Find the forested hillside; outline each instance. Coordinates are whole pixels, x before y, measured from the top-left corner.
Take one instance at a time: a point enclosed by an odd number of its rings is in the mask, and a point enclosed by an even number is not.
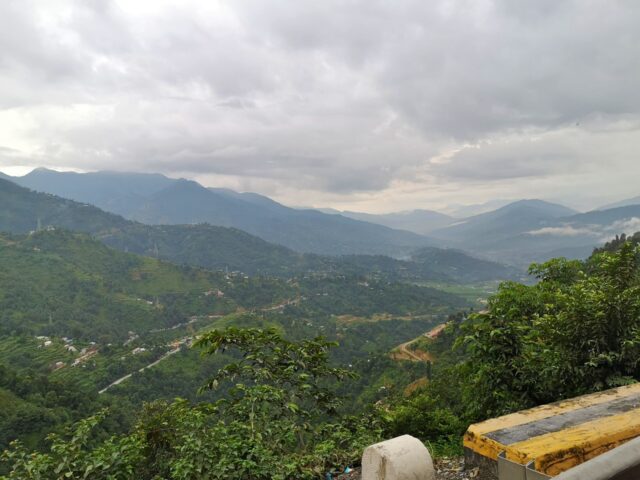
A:
[[[11,180],[29,188],[92,204],[111,212],[118,213],[129,219],[149,224],[193,224],[208,223],[212,225],[237,228],[250,233],[270,242],[285,246],[297,252],[337,255],[344,254],[405,254],[414,248],[433,244],[432,240],[420,235],[338,215],[329,215],[313,210],[301,210],[287,207],[269,199],[253,194],[240,194],[222,189],[208,189],[193,181],[182,179],[171,179],[155,174],[99,172],[84,174],[38,169],[23,177],[16,177]]]
[[[222,274],[193,268],[178,267],[155,259],[125,253],[109,248],[85,235],[58,230],[39,232],[24,236],[0,236],[0,309],[2,317],[0,332],[16,334],[52,335],[109,341],[126,339],[128,330],[138,331],[169,327],[187,320],[190,315],[205,312],[215,314],[233,312],[239,307],[249,308],[256,305],[246,293]],[[242,288],[253,287],[269,294],[262,299],[264,303],[276,303],[291,296],[292,289],[282,282],[257,281],[241,278]],[[203,293],[220,289],[226,292],[224,299]]]
[[[515,277],[520,272],[495,264],[490,266],[458,252],[454,263],[465,263],[464,272],[448,262],[453,252],[431,248],[432,256],[430,261],[408,262],[381,256],[353,255],[340,257],[297,253],[283,246],[272,244],[240,230],[206,224],[190,225],[146,225],[126,220],[93,207],[50,195],[31,191],[0,179],[0,201],[6,207],[0,211],[0,232],[25,233],[50,226],[85,232],[120,250],[163,259],[168,261],[219,270],[238,271],[248,274],[274,275],[285,278],[298,275],[315,274],[355,274],[370,275],[375,274],[395,280],[399,279],[449,282],[494,280]]]
[[[331,363],[333,344],[308,336],[313,329],[307,313],[294,303],[281,314],[262,318],[273,326],[256,328],[257,318],[235,318],[241,327],[218,328],[202,335],[196,344],[213,358],[220,352],[232,353],[227,360],[212,370],[204,382],[205,390],[222,393],[222,399],[197,405],[184,401],[152,403],[139,413],[136,425],[127,435],[119,435],[95,446],[91,432],[103,424],[110,414],[100,413],[77,425],[73,438],[57,439],[49,454],[32,453],[17,443],[3,457],[12,470],[9,478],[16,479],[35,469],[44,474],[62,466],[74,476],[101,466],[101,478],[133,471],[145,478],[191,479],[194,471],[213,476],[229,471],[232,478],[271,479],[275,468],[283,479],[316,478],[336,466],[348,465],[359,457],[363,447],[386,436],[410,433],[428,442],[436,455],[460,452],[460,436],[469,423],[520,409],[640,380],[637,360],[640,350],[637,332],[640,327],[640,249],[621,240],[583,262],[558,259],[531,266],[530,272],[540,281],[531,287],[510,281],[503,284],[482,313],[451,315],[441,335],[424,340],[421,346],[430,352],[430,362],[395,362],[409,368],[397,370],[363,351],[362,359],[337,356],[338,363]],[[355,417],[339,406],[337,393],[361,389],[356,373],[367,379],[367,384],[379,387],[360,397]],[[396,381],[405,374],[404,381],[419,377],[414,389],[387,389],[389,372]],[[355,339],[346,329],[348,322],[334,325],[337,338],[347,344]],[[320,323],[320,329],[333,335],[328,323]],[[246,422],[248,412],[253,411],[251,424]]]
[[[50,228],[26,235],[0,235],[0,401],[3,407],[0,417],[0,447],[5,448],[10,440],[20,438],[32,447],[44,447],[46,432],[59,431],[63,426],[97,411],[102,406],[109,405],[114,417],[99,430],[104,433],[122,432],[134,420],[131,414],[141,402],[183,396],[197,401],[196,390],[223,364],[217,355],[205,360],[188,347],[202,332],[231,326],[264,328],[271,325],[290,339],[308,338],[320,334],[345,343],[332,356],[332,360],[363,372],[363,382],[348,389],[350,410],[372,398],[389,378],[397,385],[414,380],[417,372],[392,363],[385,355],[393,345],[419,334],[450,313],[470,305],[462,298],[439,290],[356,275],[317,275],[288,280],[174,265],[161,260],[114,250],[85,234]],[[136,374],[121,385],[113,385],[105,395],[97,394],[116,380],[130,374]],[[162,362],[145,372],[137,371],[157,361]]]

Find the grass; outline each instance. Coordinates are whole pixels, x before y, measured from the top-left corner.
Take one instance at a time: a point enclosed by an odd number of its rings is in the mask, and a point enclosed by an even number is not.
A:
[[[433,458],[450,458],[463,456],[464,452],[461,437],[457,435],[450,435],[448,436],[444,436],[436,441],[426,441],[425,443]]]
[[[442,291],[460,296],[477,308],[484,308],[486,299],[497,291],[498,286],[500,282],[495,281],[472,284],[452,284],[433,282],[419,283],[420,286],[432,287]]]
[[[373,323],[382,321],[399,320],[407,321],[418,320],[433,320],[435,315],[396,315],[388,313],[377,313],[368,317],[352,315],[339,315],[335,317],[338,325],[345,325],[361,323]]]

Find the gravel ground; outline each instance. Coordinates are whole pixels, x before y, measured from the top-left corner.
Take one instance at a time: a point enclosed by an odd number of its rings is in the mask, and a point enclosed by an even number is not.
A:
[[[436,470],[436,480],[472,480],[477,477],[478,473],[477,469],[474,469],[466,471],[464,469],[464,461],[462,457],[456,457],[458,458],[439,459],[434,462]],[[358,467],[348,474],[344,474],[336,477],[336,480],[361,480],[360,470]]]

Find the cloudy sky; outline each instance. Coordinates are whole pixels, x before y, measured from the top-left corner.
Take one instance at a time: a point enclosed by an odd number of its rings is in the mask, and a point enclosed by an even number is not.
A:
[[[640,193],[640,3],[636,0],[441,0],[296,0],[160,1],[96,0],[56,1],[4,0],[0,4],[0,170],[16,174],[40,165],[56,169],[150,171],[197,179],[203,184],[260,192],[289,204],[323,206],[377,212],[415,208],[442,208],[449,204],[481,202],[496,198],[542,197],[585,208]]]

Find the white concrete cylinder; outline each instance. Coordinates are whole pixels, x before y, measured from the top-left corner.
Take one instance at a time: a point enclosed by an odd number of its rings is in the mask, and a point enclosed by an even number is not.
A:
[[[372,445],[365,449],[362,459],[362,480],[435,480],[435,471],[430,453],[421,441],[409,435],[405,435]]]

